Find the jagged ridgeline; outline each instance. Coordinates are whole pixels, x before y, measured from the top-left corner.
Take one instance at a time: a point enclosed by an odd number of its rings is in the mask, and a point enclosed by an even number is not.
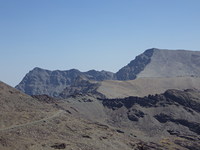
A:
[[[58,71],[60,70],[52,71],[46,70],[36,67],[38,68],[35,68],[27,74],[26,75],[23,79],[16,87],[16,88],[29,95],[35,95],[46,94],[50,96],[56,97],[60,95],[63,90],[72,85],[78,85],[78,82],[83,82],[79,79],[98,81],[108,80],[112,80],[114,75],[113,73],[105,71],[99,71],[91,70],[87,72],[80,72],[79,70],[73,69],[65,71]]]
[[[63,92],[66,93],[66,87],[68,90],[70,86],[79,85],[77,83],[77,78],[81,78],[85,80],[97,81],[101,83],[101,81],[110,80],[119,81],[130,80],[134,80],[140,78],[163,78],[186,77],[190,77],[195,78],[200,76],[200,51],[172,50],[164,50],[153,48],[145,51],[145,52],[138,56],[127,65],[115,73],[110,72],[106,71],[97,71],[93,70],[86,72],[81,72],[75,69],[64,71],[58,71],[60,70],[52,71],[46,70],[39,68],[35,68],[27,74],[23,79],[16,87],[18,89],[27,94],[32,95],[45,94],[56,97],[62,95]],[[177,88],[177,87],[173,85],[169,85],[168,87]],[[187,85],[192,85],[193,83],[189,84]],[[195,86],[190,86],[195,88]],[[78,81],[83,82],[79,80],[78,80]]]

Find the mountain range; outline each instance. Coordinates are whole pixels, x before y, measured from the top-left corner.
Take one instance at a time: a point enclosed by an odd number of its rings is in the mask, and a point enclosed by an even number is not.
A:
[[[37,67],[30,71],[16,87],[16,88],[25,93],[29,95],[35,95],[46,94],[55,97],[59,97],[64,91],[67,87],[69,89],[70,86],[74,86],[75,82],[78,86],[77,81],[81,78],[85,80],[98,81],[100,85],[104,84],[104,81],[112,80],[118,84],[118,81],[122,81],[133,80],[143,78],[149,78],[149,82],[153,78],[163,78],[165,81],[169,79],[171,83],[172,78],[176,78],[181,77],[183,78],[188,77],[192,77],[196,78],[200,77],[200,51],[172,50],[168,50],[152,48],[145,51],[145,52],[138,56],[127,65],[119,70],[118,72],[114,73],[106,71],[99,71],[91,70],[87,72],[80,72],[79,70],[73,69],[65,71],[58,71],[60,70],[51,71],[43,69]],[[193,81],[188,88],[198,88],[195,84],[193,87]],[[173,84],[167,87],[176,88],[180,87]],[[163,82],[161,89],[167,89],[163,88]],[[117,85],[115,89],[119,89]],[[164,92],[163,90],[160,92]],[[151,93],[146,94],[152,94]]]
[[[22,81],[15,87],[18,89],[22,91],[27,94],[31,95],[46,94],[55,97],[59,96],[59,95],[66,87],[72,85],[75,81],[76,83],[77,78],[82,77],[87,79],[88,80],[102,81],[105,80],[112,80],[114,75],[113,73],[105,71],[99,71],[91,70],[87,72],[80,72],[79,70],[73,69],[66,71],[58,71],[60,70],[52,71],[46,70],[36,67],[26,75]]]

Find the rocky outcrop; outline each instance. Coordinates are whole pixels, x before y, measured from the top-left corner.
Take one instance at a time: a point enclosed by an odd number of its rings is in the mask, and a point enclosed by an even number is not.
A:
[[[183,119],[175,119],[172,117],[168,115],[162,113],[154,116],[159,122],[164,123],[168,122],[172,122],[178,125],[180,124],[181,125],[188,127],[189,129],[190,130],[195,133],[199,135],[200,135],[200,123],[195,122],[191,122],[187,120]]]
[[[190,108],[198,112],[200,112],[200,104],[199,95],[200,97],[199,93],[200,91],[193,89],[194,90],[188,89],[183,92],[179,90],[167,90],[164,94],[164,96],[169,100],[167,101],[175,102],[187,108]]]
[[[59,144],[61,143],[57,143],[51,146],[51,147],[55,149],[65,149],[66,148],[66,144],[64,143],[63,143]]]
[[[81,72],[78,70],[74,69],[66,71],[58,71],[60,70],[52,71],[46,70],[39,68],[35,68],[31,71],[30,71],[16,87],[16,88],[25,93],[29,95],[39,95],[44,94],[55,97],[59,96],[62,91],[67,87],[74,84],[74,82],[76,82],[77,77],[82,77],[88,80],[100,81],[105,80],[109,80],[113,79],[113,73],[104,71],[97,71],[93,70],[86,72]]]
[[[56,102],[60,100],[58,99],[56,99],[47,95],[33,95],[31,96],[41,102],[48,103],[52,104],[50,103],[56,103]]]
[[[156,135],[174,135],[188,140],[195,141],[200,138],[200,110],[199,112],[200,104],[200,91],[195,89],[189,89],[187,90],[168,90],[162,94],[150,95],[146,97],[129,97],[121,99],[102,99],[102,103],[104,107],[108,109],[111,115],[110,119],[114,121],[109,121],[113,124],[124,126],[139,128],[141,131],[145,131],[149,135],[153,134],[156,138]]]

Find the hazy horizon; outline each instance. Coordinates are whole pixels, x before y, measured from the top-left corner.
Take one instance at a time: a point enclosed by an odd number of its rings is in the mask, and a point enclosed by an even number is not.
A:
[[[87,0],[67,0],[69,1],[62,0],[58,1],[52,0],[36,0],[32,1],[20,0],[0,0],[0,43],[1,57],[0,61],[1,69],[0,80],[12,86],[17,85],[27,73],[35,67],[38,67],[50,70],[62,70],[77,69],[81,71],[87,71],[93,69],[101,71],[102,70],[115,72],[127,64],[138,55],[150,48],[173,49],[200,50],[199,40],[200,38],[200,21],[199,17],[200,13],[199,7],[200,1],[196,0],[191,1],[185,0],[170,0],[166,1],[154,0],[150,1],[146,0],[140,1],[127,0],[123,1],[119,0],[103,0],[99,1]]]

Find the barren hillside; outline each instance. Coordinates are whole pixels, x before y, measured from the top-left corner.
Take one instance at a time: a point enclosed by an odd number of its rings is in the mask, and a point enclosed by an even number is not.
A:
[[[150,94],[159,94],[164,92],[168,89],[181,89],[179,90],[186,89],[200,89],[200,78],[196,77],[145,77],[143,78],[139,78],[134,80],[122,81],[103,81],[97,90],[100,93],[104,94],[106,97],[111,98],[117,98],[131,96],[147,96]]]
[[[187,150],[200,148],[199,135],[200,122],[199,107],[200,103],[198,90],[188,90],[184,91],[174,90],[169,90],[163,94],[141,98],[142,97],[130,97],[122,99],[98,99],[92,95],[83,95],[77,94],[62,100],[50,98],[48,95],[38,95],[33,98],[22,93],[0,82],[0,102],[2,107],[1,111],[0,130],[0,150],[54,150],[58,149],[75,150],[122,150],[163,150],[167,149],[174,150],[180,149]]]

